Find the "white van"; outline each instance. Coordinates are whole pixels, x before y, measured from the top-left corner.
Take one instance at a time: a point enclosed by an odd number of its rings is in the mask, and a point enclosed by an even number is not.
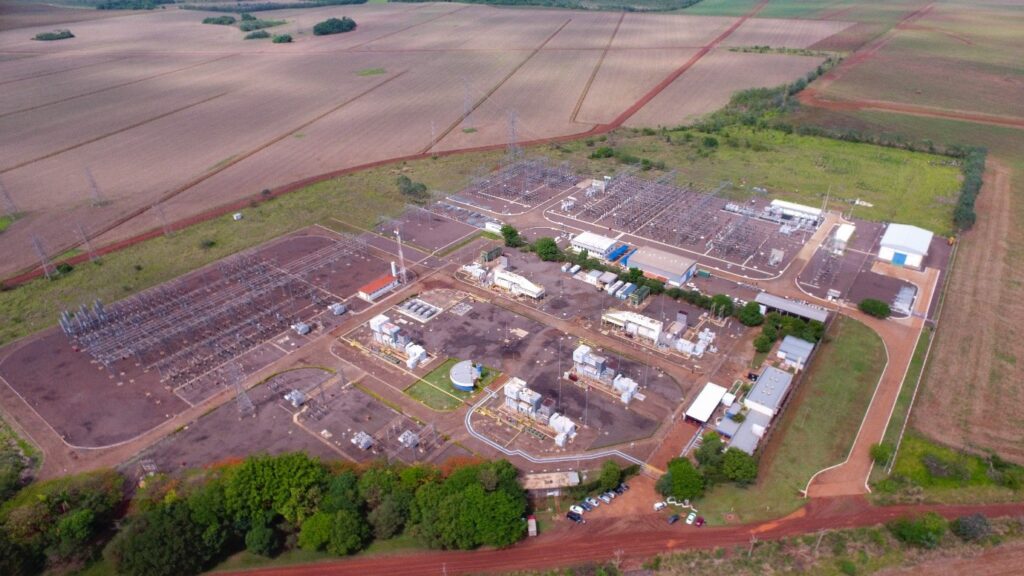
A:
[[[656,502],[654,505],[654,511],[660,511],[666,508],[667,504],[664,502]]]

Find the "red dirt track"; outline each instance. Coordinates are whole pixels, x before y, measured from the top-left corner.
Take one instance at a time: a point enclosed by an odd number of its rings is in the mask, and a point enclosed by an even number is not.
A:
[[[876,525],[906,514],[933,510],[948,518],[979,512],[992,516],[1016,515],[1024,512],[1024,504],[977,506],[912,506],[870,507],[862,498],[819,499],[784,519],[756,525],[698,529],[687,526],[667,525],[660,516],[626,520],[599,527],[596,523],[572,527],[553,536],[530,539],[508,549],[467,552],[432,552],[343,560],[278,568],[272,568],[222,574],[259,574],[273,576],[294,576],[340,574],[358,574],[362,576],[403,576],[503,572],[515,570],[546,569],[612,560],[618,550],[627,565],[657,554],[687,549],[723,547],[749,544],[752,536],[762,539],[775,539],[829,529]]]
[[[761,11],[769,0],[763,0],[735,21],[724,31],[705,45],[685,63],[680,66],[610,122],[598,125],[584,132],[522,142],[526,146],[562,142],[606,133],[619,127],[729,36],[745,22]],[[424,151],[414,154],[367,163],[299,180],[272,190],[271,197],[283,195],[327,179],[392,163],[472,152],[480,152],[504,149],[507,145],[500,143],[491,145],[430,152]],[[177,230],[224,215],[267,199],[259,194],[223,204],[190,217],[178,220],[168,225],[170,231]],[[96,248],[96,252],[101,255],[111,253],[159,236],[165,231],[158,228]],[[37,267],[3,280],[2,284],[12,287],[42,276],[42,269]],[[146,212],[149,206],[131,212],[104,227],[95,234],[99,236]],[[164,202],[194,185],[194,181],[184,187],[180,187],[159,199]],[[81,254],[63,261],[73,265],[85,261],[88,255]],[[241,158],[235,158],[229,164],[236,164]],[[214,173],[208,173],[201,178],[210,178]]]

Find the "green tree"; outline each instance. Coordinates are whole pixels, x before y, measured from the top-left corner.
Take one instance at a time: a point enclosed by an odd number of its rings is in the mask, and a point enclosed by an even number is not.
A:
[[[202,539],[206,547],[213,550],[219,550],[223,549],[232,533],[232,519],[227,507],[225,492],[225,482],[220,478],[214,478],[192,493],[188,494],[187,501],[192,522],[202,529]]]
[[[553,261],[559,259],[560,255],[560,251],[554,239],[549,237],[541,237],[535,243],[534,247],[539,258],[543,261]]]
[[[87,541],[93,537],[94,533],[95,513],[89,509],[78,509],[64,516],[57,522],[56,529],[58,540],[56,548],[58,556],[69,557],[82,550]]]
[[[273,525],[272,519],[266,515],[264,517],[253,521],[252,525],[245,535],[245,545],[247,550],[251,553],[266,557],[274,557],[278,552],[282,544],[280,535]]]
[[[716,313],[721,316],[732,316],[734,309],[734,302],[730,296],[723,294],[717,294],[712,297],[711,304]]]
[[[188,507],[184,501],[179,500],[159,506],[142,516],[134,519],[112,542],[108,550],[108,557],[119,573],[131,576],[179,576],[197,574],[217,551],[207,547],[203,540],[202,529],[192,521]]]
[[[278,456],[251,456],[231,472],[225,490],[228,507],[238,519],[253,519],[268,511],[276,513],[289,523],[298,524],[313,513],[330,478],[329,474],[320,461],[301,453],[291,453]]]
[[[869,298],[860,301],[858,308],[864,313],[877,318],[883,319],[889,317],[891,314],[891,309],[888,304],[880,300]]]
[[[661,494],[667,497],[671,496],[681,501],[685,499],[694,499],[699,497],[703,494],[704,486],[704,478],[688,459],[682,458],[674,458],[669,463],[666,473],[658,480],[656,487]]]
[[[602,491],[606,491],[611,490],[617,487],[621,481],[621,470],[617,463],[611,460],[607,460],[602,465],[599,478],[598,489]]]
[[[326,549],[330,553],[341,556],[351,554],[362,549],[369,540],[370,532],[367,523],[357,514],[348,510],[340,510],[332,516],[329,537]]]
[[[765,353],[769,352],[775,340],[763,333],[754,339],[753,344],[756,351],[760,353]]]
[[[340,19],[336,18],[331,18],[315,25],[313,29],[314,35],[318,36],[342,33],[350,31],[356,28],[356,22],[347,16]]]
[[[352,470],[345,470],[332,477],[329,482],[318,510],[330,513],[345,509],[360,513],[366,503],[359,491],[359,478]]]
[[[760,306],[757,302],[751,301],[746,304],[738,311],[737,316],[738,320],[744,325],[750,327],[754,327],[763,324],[764,320],[764,316],[760,310]]]
[[[888,464],[893,454],[893,446],[889,443],[875,443],[870,448],[870,454],[873,461],[877,464],[883,466]]]
[[[586,248],[577,253],[575,259],[575,263],[583,267],[587,262],[589,258],[589,252]]]
[[[9,576],[29,576],[42,572],[43,566],[43,559],[38,549],[12,541],[4,529],[0,525],[0,573]]]
[[[333,514],[321,511],[307,518],[301,525],[297,541],[299,546],[304,549],[315,551],[324,549],[330,540],[331,528],[333,521]]]
[[[725,451],[722,463],[722,469],[725,476],[730,480],[742,486],[750,485],[756,480],[758,473],[758,463],[752,456],[738,449],[732,448]]]
[[[501,233],[506,247],[518,247],[523,246],[525,242],[521,237],[518,230],[514,227],[508,224],[504,224],[501,228]]]
[[[378,539],[385,540],[391,538],[400,532],[406,520],[407,511],[398,497],[394,495],[388,495],[366,516],[373,529],[374,536]]]
[[[281,35],[276,35],[271,39],[272,43],[291,43],[293,39],[291,35],[287,34],[279,34]]]
[[[698,463],[703,476],[707,485],[712,485],[725,479],[722,470],[722,466],[724,443],[719,435],[715,432],[710,432],[703,437],[701,446],[696,450],[694,455]]]

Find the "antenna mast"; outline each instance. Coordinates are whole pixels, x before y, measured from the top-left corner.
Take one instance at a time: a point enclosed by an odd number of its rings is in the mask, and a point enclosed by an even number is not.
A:
[[[396,229],[395,232],[397,240],[399,263],[399,280],[400,284],[406,284],[407,280],[407,276],[402,243],[400,231]]]

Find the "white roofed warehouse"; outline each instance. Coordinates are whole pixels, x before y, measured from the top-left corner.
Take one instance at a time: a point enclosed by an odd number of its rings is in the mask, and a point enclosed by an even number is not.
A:
[[[571,241],[571,247],[577,252],[587,251],[590,256],[598,258],[606,259],[617,244],[617,240],[589,232],[582,232],[574,237]]]
[[[624,259],[623,265],[629,268],[636,268],[642,271],[644,275],[677,287],[690,280],[695,273],[697,264],[695,260],[662,250],[648,247],[641,247]]]
[[[878,256],[879,260],[901,266],[917,269],[923,268],[923,262],[928,253],[933,236],[933,232],[914,226],[894,223],[889,224],[881,240]]]

